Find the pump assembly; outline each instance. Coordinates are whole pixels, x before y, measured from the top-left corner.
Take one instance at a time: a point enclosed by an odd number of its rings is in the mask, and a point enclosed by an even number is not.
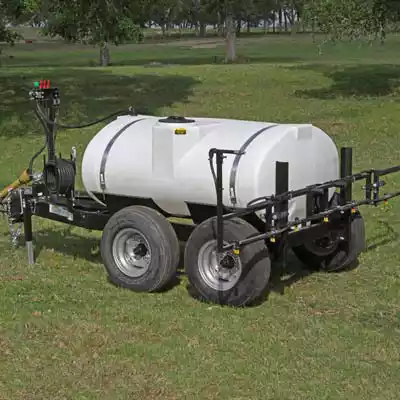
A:
[[[181,255],[179,241],[185,242],[184,263],[192,294],[200,300],[234,306],[249,305],[262,296],[270,280],[271,262],[285,255],[289,247],[307,267],[327,271],[344,270],[353,264],[365,249],[364,221],[359,209],[361,205],[378,205],[400,195],[400,191],[380,195],[380,189],[385,183],[381,178],[400,171],[400,165],[381,170],[374,169],[352,173],[352,149],[347,147],[338,151],[332,139],[320,129],[310,124],[277,124],[262,122],[210,118],[160,117],[139,114],[130,108],[85,125],[75,126],[60,124],[57,120],[61,93],[46,80],[34,83],[29,95],[35,106],[35,112],[45,131],[45,144],[34,156],[19,178],[0,192],[0,208],[7,217],[12,235],[13,243],[17,242],[20,230],[14,231],[13,225],[23,224],[29,264],[34,262],[32,215],[90,229],[102,231],[101,254],[106,271],[114,284],[136,291],[154,292],[165,288],[176,274]],[[76,151],[73,147],[69,159],[55,153],[56,128],[79,128],[95,124],[116,117],[93,137],[84,152],[81,171],[84,191],[76,189]],[[364,199],[353,201],[353,183],[364,180]],[[34,161],[47,148],[42,172],[33,172]]]

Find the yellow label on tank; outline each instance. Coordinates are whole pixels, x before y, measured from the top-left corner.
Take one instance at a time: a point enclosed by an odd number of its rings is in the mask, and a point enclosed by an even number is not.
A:
[[[176,128],[175,130],[175,134],[178,135],[185,135],[187,131],[186,130],[185,128]]]

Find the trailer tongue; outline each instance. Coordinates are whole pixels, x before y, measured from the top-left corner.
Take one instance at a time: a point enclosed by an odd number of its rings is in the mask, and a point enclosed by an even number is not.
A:
[[[400,191],[380,195],[384,175],[400,172],[400,165],[381,170],[374,169],[352,173],[352,148],[342,148],[339,155],[335,145],[326,133],[311,124],[276,124],[260,122],[209,118],[159,117],[139,114],[131,108],[82,126],[63,125],[57,121],[60,99],[59,89],[50,87],[50,81],[41,81],[34,84],[29,96],[35,105],[35,112],[45,131],[45,144],[34,156],[19,178],[0,192],[0,208],[7,216],[14,245],[20,232],[13,225],[23,224],[29,264],[34,262],[32,215],[90,229],[102,231],[101,252],[103,262],[112,283],[132,290],[150,292],[163,289],[175,275],[180,258],[179,241],[185,241],[185,268],[191,287],[190,293],[201,300],[236,306],[249,305],[263,294],[270,278],[271,260],[279,258],[291,247],[302,262],[311,268],[333,271],[348,268],[365,248],[364,221],[358,208],[363,205],[378,205],[400,195]],[[116,116],[90,142],[84,153],[81,172],[85,191],[76,190],[76,151],[74,147],[68,159],[56,155],[55,141],[56,127],[75,129],[99,123]],[[364,199],[355,201],[352,195],[353,183],[363,181]],[[43,171],[33,172],[34,161],[47,148]],[[190,220],[190,224],[178,222],[177,218]]]

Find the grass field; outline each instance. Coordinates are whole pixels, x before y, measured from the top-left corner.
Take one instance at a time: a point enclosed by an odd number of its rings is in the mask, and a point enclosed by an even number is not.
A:
[[[386,212],[381,207],[364,209],[369,250],[362,255],[357,269],[341,274],[308,273],[293,256],[282,276],[274,279],[265,302],[257,307],[246,309],[230,309],[199,303],[188,296],[184,276],[173,289],[161,294],[137,294],[117,288],[108,283],[98,252],[99,234],[38,219],[34,219],[37,265],[26,266],[24,248],[11,249],[5,221],[0,227],[0,399],[215,399],[246,400],[398,399],[400,388],[400,200],[394,200]],[[94,66],[98,60],[98,50],[57,43],[18,44],[15,48],[5,49],[0,70],[0,183],[6,184],[17,176],[43,141],[42,130],[35,120],[23,88],[38,78],[51,79],[62,90],[62,120],[68,123],[84,122],[130,105],[161,115],[176,114],[223,117],[283,122],[311,122],[327,131],[339,146],[355,146],[355,170],[398,164],[400,159],[400,60],[398,52],[400,37],[391,36],[385,46],[343,45],[325,48],[319,56],[309,37],[302,37],[272,37],[240,40],[238,50],[241,63],[233,65],[220,64],[224,49],[217,39],[162,45],[131,45],[112,49],[112,66],[102,69]],[[67,155],[74,144],[80,156],[99,126],[77,131],[59,131],[57,141],[59,150]],[[399,190],[399,175],[387,179],[392,188]]]

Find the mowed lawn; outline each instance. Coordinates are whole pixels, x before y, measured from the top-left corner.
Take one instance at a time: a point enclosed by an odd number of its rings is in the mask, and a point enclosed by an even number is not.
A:
[[[264,303],[254,308],[234,309],[199,303],[188,295],[184,276],[170,291],[158,294],[139,294],[116,288],[107,281],[98,250],[100,234],[39,219],[34,220],[37,264],[27,267],[25,248],[11,249],[6,221],[0,227],[0,399],[275,399],[280,400],[293,399],[399,399],[400,385],[400,199],[391,201],[389,209],[368,207],[363,209],[367,227],[368,251],[361,256],[358,268],[341,274],[310,273],[292,256],[282,276],[275,276]],[[111,50],[113,66],[106,68],[95,67],[99,57],[96,49],[53,43],[19,44],[14,48],[5,49],[0,70],[0,183],[7,184],[19,174],[43,142],[43,135],[23,88],[36,79],[49,79],[60,88],[62,105],[61,119],[65,123],[85,122],[130,105],[157,115],[209,116],[282,122],[311,122],[328,132],[338,145],[354,146],[354,170],[374,167],[381,168],[400,163],[400,60],[399,55],[400,37],[390,36],[385,46],[345,45],[324,48],[321,56],[307,35],[277,38],[272,36],[260,39],[241,39],[238,46],[240,64],[225,65],[220,62],[225,47],[214,39],[204,43],[187,41],[166,45],[128,45]],[[67,155],[75,144],[81,159],[85,147],[101,125],[81,130],[60,130],[57,139],[58,150]],[[399,191],[400,178],[399,174],[387,178],[388,186]]]

